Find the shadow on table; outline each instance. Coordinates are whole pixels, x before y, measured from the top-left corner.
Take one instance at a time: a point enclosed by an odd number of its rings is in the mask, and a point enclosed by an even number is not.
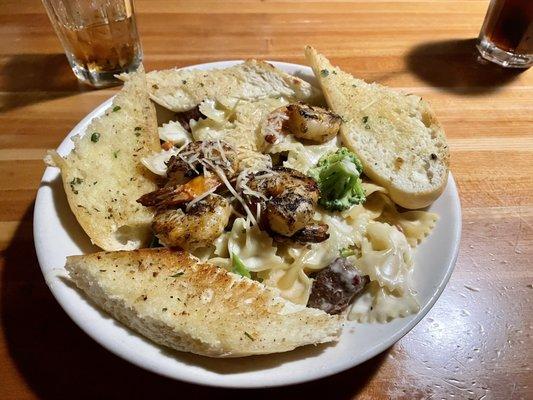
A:
[[[77,399],[114,398],[185,398],[193,397],[197,399],[212,398],[253,399],[283,399],[314,398],[317,393],[327,393],[330,399],[351,399],[361,390],[377,371],[385,359],[386,352],[359,366],[333,376],[310,383],[279,388],[244,391],[203,387],[171,380],[143,370],[117,357],[94,342],[71,321],[56,302],[45,283],[38,265],[33,243],[27,232],[33,217],[33,204],[26,212],[10,244],[4,253],[5,263],[2,270],[0,315],[8,353],[28,386],[40,399],[68,398],[74,395]],[[231,361],[239,364],[238,358]]]
[[[0,56],[0,91],[6,94],[0,98],[0,112],[44,101],[70,96],[80,92],[93,90],[91,88],[80,83],[74,75],[64,53],[56,54],[27,54],[5,55]]]
[[[494,91],[513,80],[525,70],[521,69],[506,69],[481,58],[476,48],[476,39],[464,39],[460,40],[452,40],[429,42],[419,45],[410,50],[406,57],[406,65],[408,70],[430,85],[461,95],[471,95],[482,94]]]

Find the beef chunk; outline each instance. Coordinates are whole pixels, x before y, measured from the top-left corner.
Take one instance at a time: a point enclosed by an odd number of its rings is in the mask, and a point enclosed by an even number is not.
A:
[[[359,272],[348,259],[342,257],[337,259],[316,274],[309,300],[307,306],[320,309],[330,314],[338,314],[345,310],[356,295],[362,292],[365,286],[369,281],[368,276],[362,276]]]

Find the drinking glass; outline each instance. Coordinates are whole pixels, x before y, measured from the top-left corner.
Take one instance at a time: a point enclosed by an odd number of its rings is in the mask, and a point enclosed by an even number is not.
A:
[[[142,58],[142,51],[138,35],[132,0],[42,0],[51,22],[64,48],[67,58],[74,73],[79,80],[94,87],[105,87],[121,83],[114,75],[124,72],[132,72],[140,65]]]
[[[530,68],[533,64],[533,0],[491,0],[480,34],[477,47],[483,58],[505,67],[518,68]]]

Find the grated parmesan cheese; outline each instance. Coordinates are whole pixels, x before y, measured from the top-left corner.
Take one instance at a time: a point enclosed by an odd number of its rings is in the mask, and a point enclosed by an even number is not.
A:
[[[227,178],[222,170],[218,166],[214,167],[214,171],[232,194],[241,204],[246,212],[247,216],[254,225],[258,223],[244,200],[237,192],[233,187]],[[207,159],[203,161],[208,161]]]
[[[200,195],[196,197],[187,204],[186,207],[185,211],[188,212],[192,206],[205,198],[216,191],[218,189],[218,185],[206,191]]]

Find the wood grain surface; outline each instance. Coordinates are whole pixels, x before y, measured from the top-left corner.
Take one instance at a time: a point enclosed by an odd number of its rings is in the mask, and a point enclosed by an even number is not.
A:
[[[329,378],[307,384],[268,390],[236,391],[199,387],[162,378],[133,366],[100,347],[72,323],[53,298],[40,273],[33,246],[32,217],[35,194],[45,167],[41,161],[46,149],[55,148],[75,124],[94,107],[112,95],[116,89],[92,90],[76,82],[39,0],[0,0],[0,340],[0,399],[113,398],[169,398],[294,399],[298,398],[369,399],[533,399],[532,344],[533,236],[533,72],[505,70],[478,62],[474,44],[489,1],[421,1],[249,1],[136,1],[136,8],[147,70],[218,60],[254,57],[303,63],[302,46],[310,43],[329,56],[333,62],[360,77],[417,93],[431,102],[446,130],[452,151],[452,170],[458,184],[463,208],[463,226],[461,250],[455,271],[441,298],[421,323],[388,351],[362,365]]]

